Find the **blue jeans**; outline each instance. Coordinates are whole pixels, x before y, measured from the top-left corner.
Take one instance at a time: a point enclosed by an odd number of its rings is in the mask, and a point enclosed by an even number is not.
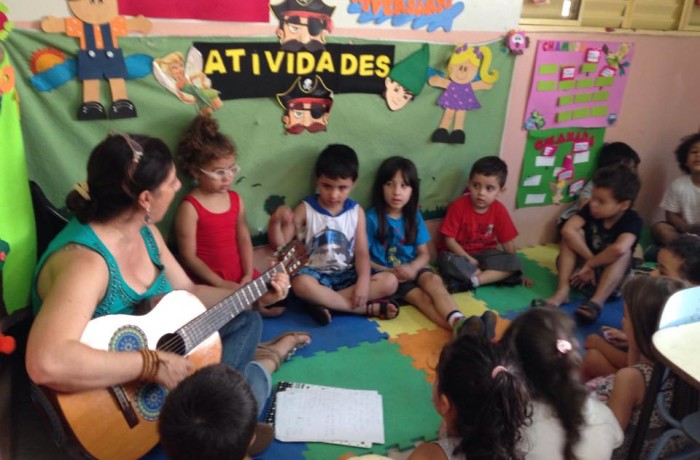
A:
[[[222,342],[222,362],[231,366],[243,374],[247,379],[258,405],[258,411],[261,412],[271,392],[271,377],[268,371],[260,364],[253,361],[255,352],[261,338],[262,328],[262,320],[258,312],[246,311],[241,313],[219,330]]]

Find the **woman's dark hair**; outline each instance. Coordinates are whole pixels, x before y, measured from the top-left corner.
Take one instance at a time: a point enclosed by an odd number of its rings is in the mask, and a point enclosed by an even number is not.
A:
[[[412,193],[410,198],[402,210],[402,215],[405,225],[405,244],[410,245],[415,243],[417,231],[417,214],[419,195],[419,183],[418,174],[414,163],[409,159],[399,156],[395,156],[387,159],[381,164],[377,172],[372,191],[372,203],[377,211],[378,221],[378,238],[380,242],[384,243],[387,235],[387,228],[386,215],[388,207],[384,197],[383,186],[388,182],[393,179],[397,172],[401,172],[404,182],[412,188]]]
[[[515,365],[492,344],[480,337],[461,335],[443,348],[436,371],[437,375],[437,393],[447,398],[454,409],[456,414],[455,422],[461,441],[454,454],[463,453],[470,460],[507,460],[522,458],[517,446],[522,437],[520,428],[530,420],[528,393]]]
[[[507,330],[501,342],[517,357],[523,372],[532,398],[545,403],[553,409],[565,432],[564,450],[561,457],[566,460],[575,459],[574,448],[581,438],[581,429],[585,422],[583,411],[589,392],[579,379],[582,360],[573,335],[574,327],[574,320],[562,311],[545,309],[531,309],[518,316]]]
[[[633,330],[635,343],[641,354],[651,361],[655,361],[652,349],[652,337],[658,328],[659,319],[665,303],[672,294],[690,286],[685,281],[663,276],[659,277],[644,275],[638,275],[632,277],[625,282],[622,289],[622,295],[624,302],[627,306],[627,318],[630,322]]]
[[[680,168],[684,173],[690,174],[690,171],[687,165],[687,161],[689,153],[692,148],[696,143],[700,142],[700,133],[696,133],[685,137],[681,139],[681,142],[677,148],[676,147],[675,154]]]
[[[177,147],[177,154],[178,162],[182,170],[191,176],[193,169],[200,168],[215,159],[223,158],[237,155],[235,144],[229,137],[219,131],[219,124],[217,120],[211,117],[207,116],[198,115],[192,122],[184,134]]]
[[[105,222],[129,208],[134,206],[140,193],[146,190],[154,191],[165,181],[173,166],[171,152],[165,143],[159,139],[143,135],[111,134],[93,149],[87,164],[87,182],[89,197],[84,196],[76,190],[72,190],[66,197],[67,208],[74,213],[80,222]]]

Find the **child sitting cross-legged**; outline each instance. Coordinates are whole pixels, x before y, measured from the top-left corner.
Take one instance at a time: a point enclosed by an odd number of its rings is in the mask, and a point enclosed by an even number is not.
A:
[[[298,297],[307,302],[308,311],[316,321],[323,325],[328,324],[331,320],[329,309],[384,319],[393,319],[399,314],[398,306],[385,298],[395,292],[398,284],[396,276],[389,272],[371,273],[364,212],[360,205],[349,197],[358,176],[359,163],[356,152],[347,145],[335,144],[326,147],[319,155],[315,167],[317,194],[307,197],[292,211],[286,207],[278,208],[270,219],[269,236],[272,245],[283,245],[297,235],[306,245],[309,256],[307,264],[292,278],[292,290]]]
[[[568,219],[562,230],[559,256],[557,260],[558,274],[558,285],[553,295],[546,299],[534,299],[531,304],[534,307],[558,308],[562,303],[568,302],[571,286],[584,289],[589,288],[593,293],[590,298],[582,303],[574,313],[579,319],[586,322],[595,322],[601,313],[604,304],[610,296],[622,283],[630,269],[632,261],[632,251],[638,241],[642,225],[642,221],[636,212],[631,209],[640,187],[640,182],[637,174],[622,164],[601,168],[593,175],[593,188],[591,200],[582,210]]]
[[[470,173],[467,193],[461,196],[450,205],[439,231],[444,237],[444,241],[440,248],[438,266],[451,292],[468,290],[483,285],[495,283],[519,284],[521,279],[521,263],[515,252],[514,240],[518,233],[505,207],[497,198],[505,190],[504,186],[507,176],[507,165],[497,156],[488,156],[475,161]],[[498,249],[499,244],[503,250]]]
[[[628,340],[624,332],[615,328],[605,326],[601,329],[604,335],[592,334],[587,337],[584,346],[588,350],[584,357],[582,369],[582,379],[586,381],[597,377],[609,375],[626,366],[628,360],[627,356]],[[685,234],[680,236],[658,251],[657,260],[658,268],[650,273],[651,276],[663,276],[686,281],[693,285],[700,285],[700,236]]]

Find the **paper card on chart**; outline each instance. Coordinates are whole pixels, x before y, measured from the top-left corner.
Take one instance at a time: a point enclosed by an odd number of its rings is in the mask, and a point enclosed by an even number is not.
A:
[[[541,175],[537,175],[528,178],[524,180],[523,185],[524,186],[539,186],[541,182],[542,177]]]
[[[536,166],[539,167],[549,167],[554,166],[556,160],[555,156],[548,157],[544,156],[540,156],[536,157]]]
[[[587,150],[585,151],[577,152],[574,156],[574,163],[576,164],[583,163],[587,163],[590,159],[590,152],[591,151]]]
[[[525,203],[528,204],[539,204],[544,203],[544,202],[546,198],[546,194],[528,194],[526,197]]]

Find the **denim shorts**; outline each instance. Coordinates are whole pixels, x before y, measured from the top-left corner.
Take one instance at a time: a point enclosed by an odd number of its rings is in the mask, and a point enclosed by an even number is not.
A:
[[[354,285],[357,281],[357,274],[354,268],[340,271],[323,272],[309,267],[304,267],[297,272],[294,277],[301,275],[307,275],[312,277],[317,280],[320,284],[333,290],[338,291]]]

